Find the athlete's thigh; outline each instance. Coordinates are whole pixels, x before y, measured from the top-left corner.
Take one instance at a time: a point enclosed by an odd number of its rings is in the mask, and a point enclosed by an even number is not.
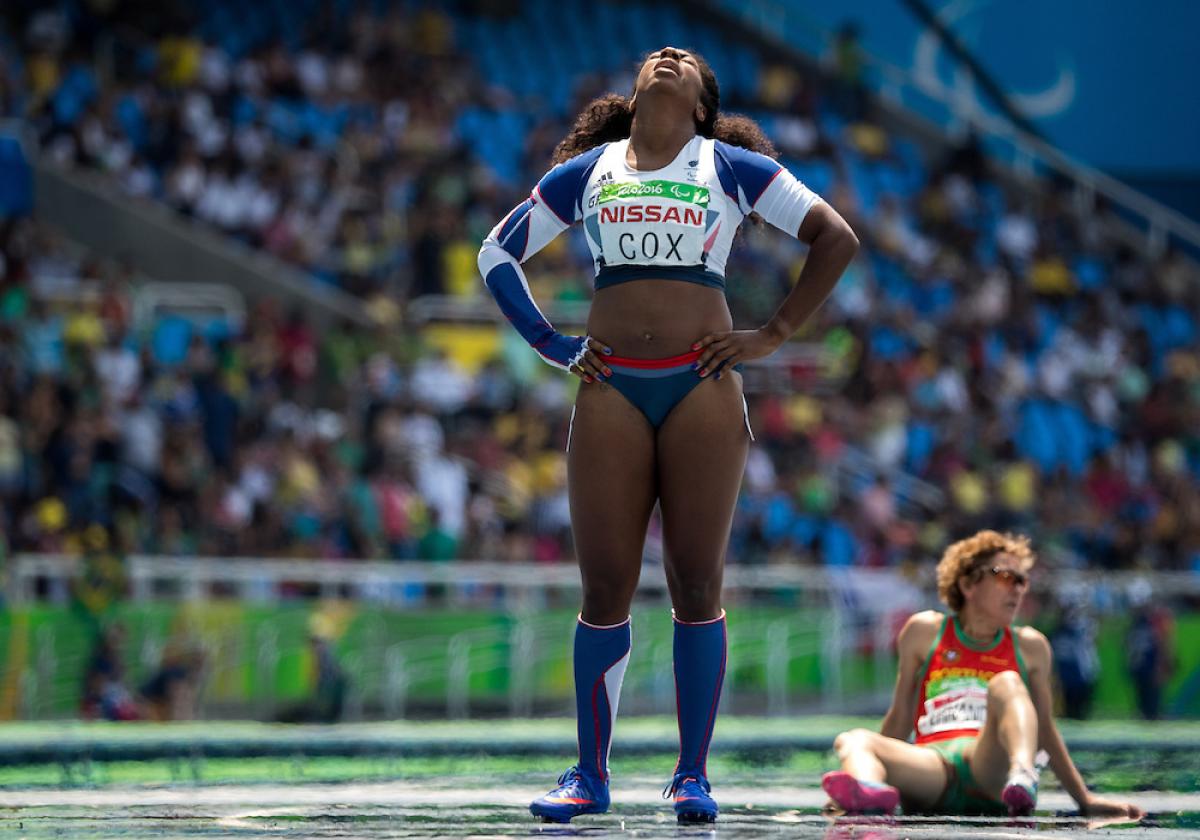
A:
[[[732,373],[720,380],[702,381],[672,410],[658,431],[658,481],[668,578],[673,587],[682,582],[709,581],[719,586],[733,516],[748,453],[749,435],[745,419],[740,374]]]
[[[1006,783],[1011,759],[1000,740],[998,731],[999,727],[998,715],[989,715],[977,739],[965,750],[964,755],[977,786],[988,795],[998,800]]]
[[[582,384],[576,402],[568,449],[568,488],[574,541],[585,583],[626,580],[635,586],[640,569],[647,526],[657,495],[655,468],[655,442],[652,428],[642,413],[608,384]]]
[[[877,733],[872,733],[872,751],[885,768],[887,783],[897,788],[905,800],[923,808],[931,808],[939,801],[946,784],[946,770],[941,756],[933,749],[916,745]]]

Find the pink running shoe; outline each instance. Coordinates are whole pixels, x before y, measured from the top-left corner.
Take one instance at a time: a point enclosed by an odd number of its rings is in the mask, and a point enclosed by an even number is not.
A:
[[[832,800],[847,813],[875,813],[894,814],[899,802],[899,793],[896,788],[882,783],[859,780],[844,771],[834,771],[825,774],[822,778],[822,787]]]
[[[1038,790],[1038,778],[1036,774],[1026,770],[1021,770],[1010,776],[1002,792],[1001,800],[1008,809],[1010,817],[1024,817],[1032,814],[1036,806]]]

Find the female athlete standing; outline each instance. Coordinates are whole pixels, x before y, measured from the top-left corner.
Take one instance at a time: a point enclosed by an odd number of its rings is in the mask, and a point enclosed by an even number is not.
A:
[[[857,250],[858,240],[843,219],[769,156],[774,151],[756,124],[745,118],[719,116],[719,86],[708,64],[695,53],[669,47],[650,54],[641,66],[631,99],[609,94],[590,103],[555,152],[556,165],[489,235],[478,256],[481,274],[504,314],[544,360],[582,378],[568,439],[568,482],[575,544],[583,580],[583,603],[573,642],[580,760],[550,793],[530,805],[534,815],[560,822],[608,809],[608,756],[619,693],[631,643],[629,611],[640,572],[646,528],[656,501],[661,506],[666,572],[675,618],[674,656],[680,738],[680,755],[670,787],[680,821],[714,821],[717,811],[706,776],[706,759],[725,670],[726,638],[721,596],[724,555],[750,440],[738,364],[773,353],[819,307]],[[799,280],[767,325],[755,330],[734,331],[724,292],[724,267],[736,229],[751,211],[811,246]],[[594,259],[596,290],[585,337],[561,335],[546,320],[530,296],[520,265],[575,221],[581,221]]]
[[[878,734],[861,728],[840,734],[834,744],[843,769],[825,775],[821,784],[834,802],[848,812],[880,811],[891,813],[902,800],[907,810],[953,814],[1029,815],[1037,803],[1038,774],[1033,762],[1039,745],[1047,751],[1054,773],[1085,815],[1139,819],[1142,811],[1135,805],[1103,799],[1087,790],[1053,721],[1051,686],[1051,649],[1046,637],[1033,628],[1011,626],[1028,585],[1028,573],[1035,560],[1027,540],[987,530],[949,546],[936,569],[939,596],[952,612],[948,616],[931,610],[912,615],[898,639],[899,670],[893,700]],[[906,740],[915,731],[915,744]]]

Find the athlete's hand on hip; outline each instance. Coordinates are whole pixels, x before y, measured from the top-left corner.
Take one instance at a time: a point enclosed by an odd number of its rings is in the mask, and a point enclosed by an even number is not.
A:
[[[1141,808],[1131,803],[1127,803],[1091,796],[1081,806],[1080,810],[1085,815],[1091,817],[1127,817],[1132,820],[1140,820],[1145,814]]]
[[[770,355],[780,346],[779,339],[764,329],[746,330],[711,333],[692,345],[692,349],[704,351],[696,362],[701,378],[719,368],[716,378],[720,378],[736,364]]]
[[[612,354],[612,349],[602,342],[590,336],[584,336],[584,341],[587,349],[569,369],[570,372],[589,384],[612,376],[612,370],[602,361],[602,356]]]

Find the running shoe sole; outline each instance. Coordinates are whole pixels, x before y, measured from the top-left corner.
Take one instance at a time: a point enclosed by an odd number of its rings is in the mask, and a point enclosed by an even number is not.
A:
[[[1008,809],[1010,816],[1015,817],[1029,816],[1033,813],[1036,803],[1035,795],[1025,786],[1018,784],[1010,784],[1005,787],[1002,792],[1001,800]]]
[[[593,806],[582,808],[578,806],[570,806],[540,805],[534,802],[530,807],[530,813],[544,822],[564,824],[569,822],[576,816],[591,814],[601,814],[606,812],[607,808]]]
[[[678,824],[712,824],[717,821],[717,812],[681,810],[676,809]]]
[[[874,787],[865,785],[845,771],[833,771],[824,775],[822,779],[822,788],[838,806],[848,813],[877,813],[890,814],[894,813],[899,803],[899,793],[896,788],[889,786]]]

